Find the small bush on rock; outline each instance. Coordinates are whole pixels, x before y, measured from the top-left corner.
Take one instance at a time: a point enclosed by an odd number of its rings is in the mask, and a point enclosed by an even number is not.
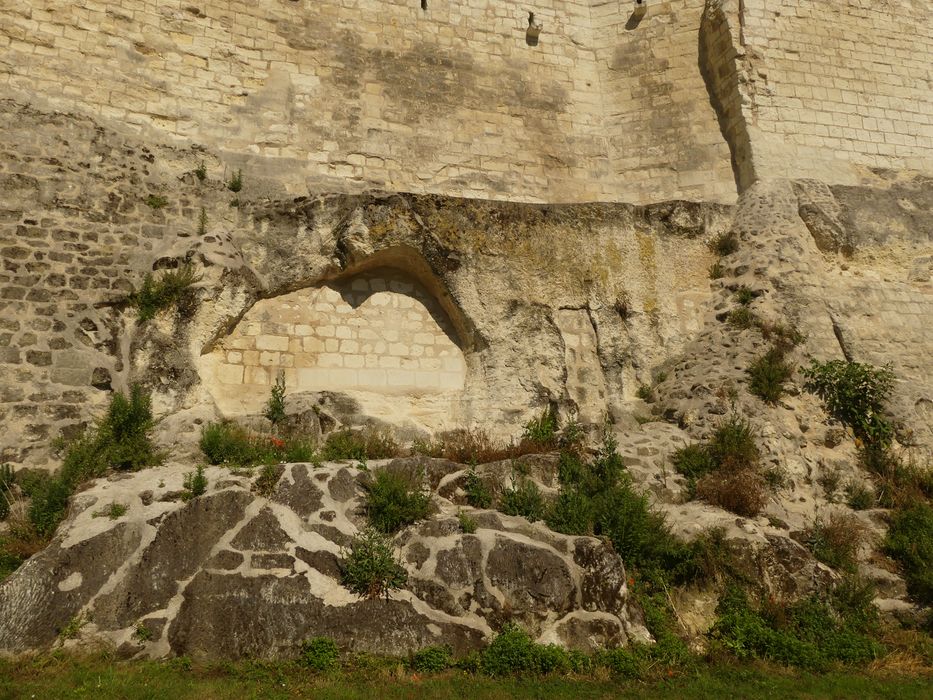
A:
[[[394,471],[382,470],[377,473],[374,481],[367,489],[367,495],[365,503],[365,511],[371,525],[382,533],[391,534],[419,520],[426,518],[430,512],[430,496],[422,492],[411,478]]]
[[[469,505],[475,508],[485,509],[491,507],[493,499],[491,491],[474,469],[471,469],[467,474],[465,486],[466,497]]]
[[[866,510],[874,507],[876,503],[876,497],[873,490],[860,482],[850,482],[845,489],[847,505],[854,510]]]
[[[866,364],[837,360],[822,362],[814,360],[809,367],[802,370],[807,380],[805,387],[822,398],[828,412],[853,430],[856,437],[866,444],[885,446],[890,444],[893,434],[893,427],[884,415],[884,406],[893,387],[894,374],[890,366],[876,368]]]
[[[480,668],[485,675],[498,676],[526,673],[548,673],[571,670],[572,666],[571,658],[567,651],[555,645],[543,645],[535,643],[525,631],[513,624],[508,623],[481,654]]]
[[[767,483],[760,471],[760,453],[753,438],[751,425],[744,419],[733,413],[728,419],[721,423],[705,443],[686,446],[673,454],[674,469],[688,478],[688,489],[691,495],[745,517],[752,517],[760,513],[767,501]]]
[[[359,431],[347,429],[331,433],[327,438],[321,452],[321,459],[325,461],[353,460],[358,461],[365,461],[369,459],[382,459],[395,457],[401,455],[401,450],[398,444],[387,431],[369,430]]]
[[[767,403],[774,404],[780,399],[784,391],[784,385],[791,377],[793,373],[792,367],[786,362],[784,352],[776,347],[772,347],[768,352],[754,361],[747,371],[749,378],[749,390]]]
[[[508,515],[524,517],[531,522],[543,519],[546,511],[546,504],[538,486],[531,480],[523,478],[516,483],[513,477],[513,485],[502,492],[499,505],[499,510]]]
[[[270,397],[267,401],[263,416],[275,426],[284,421],[286,417],[285,406],[285,392],[286,388],[285,383],[284,373],[281,372],[277,375],[275,383],[271,388]]]
[[[926,606],[933,606],[933,507],[929,504],[918,504],[897,512],[893,515],[884,545],[885,552],[901,564],[910,595],[919,603]]]
[[[132,295],[129,300],[133,306],[137,309],[139,320],[144,322],[152,319],[161,311],[186,300],[192,293],[191,287],[201,280],[192,265],[183,265],[174,270],[168,270],[156,279],[151,273],[146,275],[138,292]]]
[[[14,476],[12,468],[9,464],[2,464],[0,467],[0,521],[5,520],[9,514],[12,505],[15,499],[13,494]]]
[[[726,319],[729,324],[738,329],[748,329],[756,327],[759,323],[759,319],[755,313],[745,306],[741,306],[738,308],[734,309],[728,313]]]
[[[340,653],[335,642],[328,637],[315,637],[302,643],[299,658],[299,663],[315,672],[322,673],[335,670],[339,667]]]
[[[407,582],[407,573],[393,551],[391,540],[374,528],[370,527],[360,532],[352,541],[343,563],[343,585],[358,596],[373,599],[384,596],[388,599],[390,591],[400,588]]]
[[[522,439],[537,446],[551,448],[556,447],[559,426],[556,413],[550,408],[545,408],[540,416],[530,420],[524,427]]]
[[[205,493],[208,485],[208,480],[204,473],[204,465],[198,465],[195,471],[187,473],[184,477],[183,482],[183,486],[185,490],[183,497],[184,500],[190,500],[199,497]]]
[[[729,231],[721,234],[714,239],[710,244],[710,249],[721,257],[730,255],[738,251],[739,247],[739,240],[737,235],[734,231]]]
[[[465,534],[472,534],[476,532],[477,528],[477,521],[465,513],[461,511],[458,514],[458,521],[461,531]]]

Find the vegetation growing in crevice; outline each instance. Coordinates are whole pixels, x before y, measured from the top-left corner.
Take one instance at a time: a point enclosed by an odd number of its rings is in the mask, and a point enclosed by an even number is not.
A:
[[[431,501],[429,494],[421,490],[415,478],[397,471],[383,469],[376,473],[375,478],[366,488],[366,496],[364,506],[365,512],[371,526],[383,534],[392,534],[411,524],[427,517],[430,513]]]
[[[767,403],[775,405],[784,393],[784,385],[791,377],[793,373],[793,367],[785,360],[785,352],[777,346],[772,346],[765,354],[759,357],[746,369],[749,376],[749,391]]]
[[[760,468],[760,453],[752,435],[751,425],[743,418],[734,413],[721,423],[705,443],[688,445],[674,453],[672,458],[676,471],[686,477],[688,491],[691,495],[745,517],[752,517],[760,513],[767,500],[767,484]]]
[[[390,592],[404,586],[407,581],[407,573],[395,553],[390,538],[375,528],[369,527],[358,533],[353,539],[344,557],[342,565],[342,583],[349,590],[363,598],[374,599],[381,597],[388,599]]]
[[[194,266],[188,264],[184,264],[173,270],[167,270],[157,277],[147,273],[139,290],[129,297],[130,304],[137,309],[139,321],[143,322],[153,319],[159,312],[189,301],[193,298],[192,286],[200,281],[200,277],[196,272]]]

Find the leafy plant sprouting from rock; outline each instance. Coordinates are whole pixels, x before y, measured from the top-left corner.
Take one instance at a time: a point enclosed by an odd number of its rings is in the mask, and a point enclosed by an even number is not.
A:
[[[184,476],[183,485],[185,492],[183,496],[183,500],[190,500],[199,497],[205,493],[208,485],[208,481],[205,475],[203,465],[198,465],[194,472],[189,472]]]
[[[227,183],[227,187],[231,192],[237,193],[241,191],[243,185],[242,170],[238,168],[233,174],[231,178]]]
[[[770,348],[764,355],[757,358],[747,370],[749,377],[749,390],[767,403],[774,404],[780,399],[784,392],[784,384],[792,377],[793,369],[785,359],[785,354],[778,346]]]
[[[286,419],[285,403],[285,397],[286,389],[284,372],[279,372],[273,385],[270,392],[270,397],[267,402],[263,415],[276,427]]]
[[[111,469],[134,471],[160,463],[161,457],[151,440],[151,432],[154,425],[149,395],[138,385],[133,385],[128,396],[120,392],[114,393],[106,413],[93,429],[87,431],[67,447],[62,467],[55,476],[40,479],[31,490],[30,497],[29,518],[37,534],[43,537],[49,537],[64,516],[70,495],[82,482],[101,476]]]
[[[475,469],[471,468],[468,472],[466,477],[465,488],[466,496],[468,504],[473,507],[483,509],[491,507],[493,499],[492,494],[489,488],[478,474]]]
[[[407,581],[407,573],[394,551],[391,540],[385,535],[372,527],[367,527],[354,537],[344,558],[342,569],[342,584],[352,592],[364,598],[375,599],[384,596],[388,599],[390,591],[403,587]]]
[[[186,300],[190,298],[192,286],[201,280],[192,265],[184,264],[174,270],[167,270],[157,278],[148,272],[139,291],[130,296],[130,302],[137,309],[140,322],[144,322],[152,319],[161,311]]]
[[[422,491],[411,476],[396,471],[382,470],[376,474],[373,483],[368,486],[365,504],[365,511],[371,526],[382,533],[391,534],[419,520],[426,518],[430,512],[430,496]]]
[[[523,517],[532,522],[543,519],[546,513],[546,503],[536,483],[527,477],[513,474],[511,486],[503,491],[500,498],[498,509],[505,514]]]
[[[885,552],[902,565],[909,593],[920,603],[927,606],[933,605],[933,507],[928,503],[919,503],[894,513],[884,545]]]
[[[890,366],[876,368],[866,364],[841,360],[822,362],[813,360],[809,368],[802,369],[807,381],[804,388],[816,394],[823,400],[828,412],[854,431],[855,436],[865,445],[886,448],[893,438],[893,427],[884,414],[885,404],[893,388],[894,374]]]
[[[555,411],[551,407],[546,407],[542,412],[540,416],[533,418],[524,426],[522,440],[539,447],[552,448],[556,446],[558,437],[559,425],[558,418]]]

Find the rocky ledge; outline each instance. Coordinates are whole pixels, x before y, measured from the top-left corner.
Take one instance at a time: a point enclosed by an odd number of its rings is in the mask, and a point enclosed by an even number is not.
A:
[[[284,657],[295,653],[303,640],[326,635],[347,649],[399,655],[435,644],[448,644],[458,655],[483,647],[506,621],[516,621],[542,641],[587,650],[649,638],[636,610],[630,608],[624,565],[608,544],[591,537],[564,536],[522,519],[464,505],[465,467],[438,459],[398,460],[352,466],[342,463],[284,465],[268,496],[258,493],[253,475],[214,467],[205,471],[210,485],[205,495],[186,501],[180,497],[183,468],[165,467],[95,481],[73,499],[70,514],[49,547],[31,559],[0,586],[0,650],[14,653],[51,646],[66,628],[83,644],[94,638],[115,645],[124,656]],[[343,558],[354,535],[366,525],[362,507],[371,468],[416,472],[431,494],[433,515],[396,535],[393,541],[409,577],[406,585],[386,598],[362,599],[341,585]],[[553,486],[553,464],[538,456],[533,475],[545,490]],[[505,463],[483,467],[484,478],[504,482],[512,467]],[[463,533],[458,516],[462,509],[476,524],[475,533]]]

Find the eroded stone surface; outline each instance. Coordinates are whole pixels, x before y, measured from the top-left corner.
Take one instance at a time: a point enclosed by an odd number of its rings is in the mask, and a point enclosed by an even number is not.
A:
[[[597,639],[619,643],[648,636],[629,608],[624,565],[606,544],[591,538],[562,536],[519,518],[475,512],[479,526],[475,534],[462,534],[456,515],[461,507],[433,492],[435,514],[395,536],[399,557],[410,574],[408,584],[385,600],[361,600],[341,586],[341,561],[360,520],[362,490],[355,485],[370,474],[337,463],[317,468],[297,463],[284,466],[278,489],[269,499],[258,494],[246,477],[231,477],[223,468],[209,468],[210,492],[189,502],[161,500],[182,477],[169,467],[147,470],[115,481],[99,480],[80,495],[83,511],[76,506],[51,546],[0,585],[0,650],[18,651],[49,646],[66,623],[79,614],[89,620],[81,634],[108,639],[127,654],[270,658],[294,654],[303,639],[327,635],[346,648],[399,655],[433,644],[449,644],[458,654],[481,647],[507,620],[521,621],[535,636],[589,649]],[[93,503],[130,502],[127,514],[117,521],[92,517]],[[460,476],[467,468],[441,460],[430,460],[432,470]],[[413,460],[369,464],[371,468],[413,469]],[[151,642],[132,638],[140,622],[154,631]],[[132,498],[137,490],[152,490],[153,499]]]

